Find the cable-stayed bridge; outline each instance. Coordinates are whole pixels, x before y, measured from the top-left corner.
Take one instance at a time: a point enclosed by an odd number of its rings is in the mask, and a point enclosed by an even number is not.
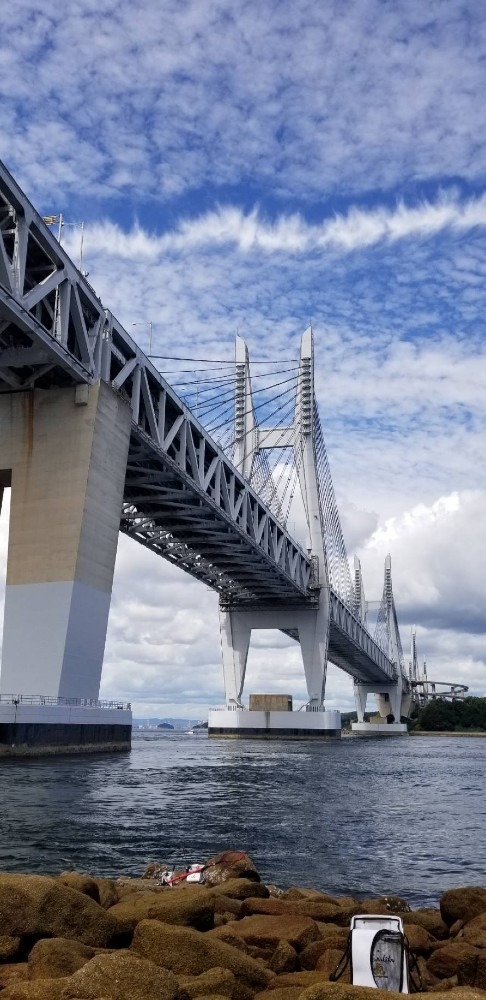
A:
[[[219,594],[224,675],[228,707],[240,708],[251,630],[276,627],[300,641],[308,693],[307,711],[322,712],[328,659],[354,678],[360,717],[369,691],[380,694],[385,712],[400,720],[408,695],[388,558],[375,633],[368,631],[361,567],[357,561],[351,579],[314,391],[313,331],[305,331],[297,365],[267,375],[267,382],[255,390],[245,343],[238,337],[232,380],[196,379],[196,390],[183,381],[179,395],[99,298],[5,168],[0,165],[0,494],[11,485],[12,495],[0,693],[91,700],[98,698],[118,532],[122,531],[211,587]],[[297,487],[302,498],[307,544],[298,544],[287,527]],[[269,404],[276,389],[276,409]]]

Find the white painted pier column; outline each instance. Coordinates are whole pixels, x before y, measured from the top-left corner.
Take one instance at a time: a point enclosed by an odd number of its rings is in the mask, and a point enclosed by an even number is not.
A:
[[[0,396],[0,483],[11,482],[11,503],[0,693],[91,699],[98,699],[123,495],[131,422],[130,406],[105,383],[94,385]]]

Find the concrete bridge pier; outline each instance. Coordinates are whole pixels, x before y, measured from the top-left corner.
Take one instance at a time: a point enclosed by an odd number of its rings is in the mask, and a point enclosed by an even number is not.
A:
[[[410,705],[410,695],[403,690],[402,676],[400,675],[394,684],[366,683],[354,681],[354,692],[358,721],[352,724],[352,731],[364,735],[376,735],[380,736],[403,735],[407,733],[407,725],[401,722],[401,718],[408,716]],[[365,715],[368,693],[374,693],[376,696],[379,720],[377,719],[373,722],[365,722]]]
[[[99,382],[94,385],[6,394],[0,397],[0,484],[12,486],[0,690],[0,748],[14,744],[63,748],[109,745],[129,746],[131,718],[129,711],[99,708],[99,728],[96,714],[111,594],[131,424],[130,406],[106,384]],[[72,707],[89,709],[89,720],[79,710],[73,723]],[[18,722],[29,704],[29,722]],[[82,725],[90,726],[88,740]]]
[[[244,610],[220,611],[220,624],[226,703],[226,709],[211,710],[209,717],[209,736],[240,738],[268,738],[319,739],[340,737],[340,712],[324,710],[324,698],[327,662],[329,625],[329,609],[324,596],[328,591],[322,591],[320,607],[312,609],[293,606]],[[252,629],[272,629],[289,630],[298,634],[308,691],[308,701],[304,711],[248,711],[242,704],[247,658]]]

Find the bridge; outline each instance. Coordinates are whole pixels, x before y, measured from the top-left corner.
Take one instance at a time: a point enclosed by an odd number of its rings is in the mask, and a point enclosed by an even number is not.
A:
[[[0,500],[5,487],[12,487],[0,696],[39,697],[94,703],[98,698],[119,529],[210,587],[219,594],[223,664],[227,709],[240,710],[251,629],[279,628],[300,642],[308,694],[307,712],[323,713],[327,660],[353,676],[359,717],[362,721],[368,692],[378,693],[382,713],[398,721],[408,710],[410,683],[404,667],[388,557],[375,631],[369,632],[361,568],[357,559],[351,579],[314,391],[314,354],[311,328],[302,337],[292,419],[284,426],[260,426],[256,418],[247,345],[238,337],[236,348],[233,439],[229,455],[99,298],[4,166],[0,166]],[[290,534],[276,485],[255,475],[256,458],[283,448],[292,453],[305,513],[309,546],[303,547]]]

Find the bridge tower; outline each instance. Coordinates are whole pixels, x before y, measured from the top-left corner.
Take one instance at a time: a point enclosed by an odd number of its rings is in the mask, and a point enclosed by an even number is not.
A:
[[[253,735],[282,736],[291,729],[303,736],[317,737],[336,736],[340,731],[340,717],[338,712],[325,711],[324,704],[330,621],[329,585],[315,445],[314,426],[315,419],[313,334],[310,326],[302,336],[293,423],[283,427],[267,427],[258,425],[252,399],[248,351],[245,342],[238,336],[236,344],[235,440],[234,463],[241,474],[250,479],[256,454],[268,449],[293,447],[297,472],[305,513],[313,571],[313,595],[306,604],[262,602],[251,604],[220,602],[220,626],[226,705],[226,713],[211,712],[209,726],[210,735],[249,735],[250,728]],[[253,629],[279,629],[299,639],[308,695],[305,712],[271,711],[243,711],[242,699],[250,638]]]
[[[388,653],[389,658],[395,667],[396,676],[392,683],[363,682],[358,680],[354,681],[354,691],[358,722],[352,725],[353,731],[379,735],[383,727],[382,723],[367,723],[364,718],[368,694],[375,692],[380,719],[387,722],[386,735],[395,732],[400,735],[408,730],[406,724],[401,724],[401,718],[409,715],[411,703],[411,689],[405,677],[402,647],[393,592],[391,565],[391,557],[387,554],[384,567],[384,583],[375,632],[375,638]],[[356,594],[361,596],[361,608],[365,614],[372,602],[365,602],[362,587],[356,587]],[[360,581],[361,571],[359,565],[359,560],[355,560],[356,582]]]

